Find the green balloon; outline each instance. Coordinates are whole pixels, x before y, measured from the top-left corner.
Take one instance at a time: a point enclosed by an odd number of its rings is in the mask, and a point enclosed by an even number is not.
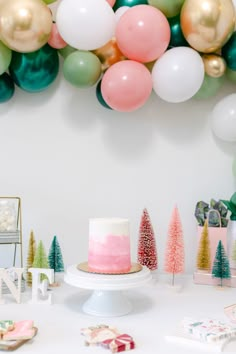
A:
[[[101,84],[102,80],[100,80],[97,85],[96,88],[96,96],[98,100],[102,106],[108,109],[109,109],[113,110],[112,109],[109,105],[108,106],[104,99],[101,92]]]
[[[74,48],[69,45],[66,46],[66,47],[59,49],[58,50],[59,54],[65,59],[68,55],[76,51],[77,49]]]
[[[149,1],[143,0],[116,0],[115,5],[114,3],[113,10],[115,11],[119,8],[125,6],[132,7],[137,5],[146,4],[147,6],[148,2]]]
[[[232,70],[228,68],[226,68],[226,74],[227,80],[228,78],[231,82],[236,83],[236,70]]]
[[[44,3],[49,4],[56,2],[58,0],[43,0]]]
[[[12,59],[9,69],[9,71],[15,83],[22,89],[29,92],[37,92],[45,90],[55,79],[57,77],[59,70],[59,57],[57,51],[51,47],[47,44],[35,52],[23,53],[13,52]]]
[[[202,85],[199,90],[194,96],[194,98],[201,99],[206,99],[211,97],[215,95],[219,90],[223,84],[225,79],[224,76],[217,78],[212,77],[206,74],[205,75],[204,80]]]
[[[0,103],[3,103],[9,100],[10,100],[14,93],[15,89],[14,83],[12,79],[7,73],[3,73],[0,77]]]
[[[101,63],[96,55],[89,51],[79,51],[77,50],[66,57],[63,64],[63,72],[65,79],[73,85],[77,87],[84,88],[91,87],[98,81],[101,74]]]
[[[170,26],[171,34],[171,38],[169,44],[169,48],[177,47],[182,46],[189,46],[189,45],[184,36],[181,27],[180,20],[180,16],[178,15],[169,19],[168,20]]]
[[[236,178],[236,156],[233,161],[232,169],[233,173],[233,174]]]
[[[11,49],[10,49],[0,41],[0,75],[4,73],[8,68],[10,64],[12,56],[12,52]]]
[[[222,56],[225,60],[229,69],[234,70],[236,70],[236,33],[235,31],[227,42],[222,48],[221,54]]]
[[[167,18],[172,17],[173,17],[179,14],[181,10],[181,8],[185,0],[148,0],[149,5],[155,7],[161,11]]]

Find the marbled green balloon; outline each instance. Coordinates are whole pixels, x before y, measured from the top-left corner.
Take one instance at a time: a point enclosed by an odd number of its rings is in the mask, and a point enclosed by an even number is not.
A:
[[[234,70],[236,70],[236,32],[234,32],[228,41],[222,48],[222,56],[225,60],[229,69]]]
[[[66,57],[63,64],[63,73],[66,80],[76,87],[85,88],[92,86],[99,80],[102,71],[101,67],[101,63],[96,55],[89,51],[79,51],[77,50]]]
[[[59,49],[58,50],[59,53],[64,59],[69,55],[77,50],[77,49],[74,48],[69,45],[66,46],[66,47]]]
[[[111,110],[113,109],[108,105],[107,104],[104,99],[101,92],[101,81],[103,80],[100,80],[97,85],[96,88],[96,96],[98,100],[102,106],[108,109],[112,109]]]
[[[236,156],[233,161],[232,168],[233,174],[236,178]]]
[[[176,16],[176,15],[180,14],[181,8],[184,2],[184,0],[148,0],[149,5],[150,5],[157,8],[163,12],[163,13],[167,18]]]
[[[147,5],[148,3],[148,1],[144,0],[116,0],[115,5],[114,3],[113,10],[115,11],[119,8],[125,6],[132,7],[138,5],[144,4]]]
[[[12,79],[7,73],[3,73],[0,77],[0,103],[3,103],[9,100],[10,100],[13,95],[15,90],[15,86],[14,83]]]
[[[10,64],[12,56],[12,52],[11,49],[10,49],[0,41],[0,75],[4,73],[8,68]]]
[[[223,84],[225,79],[224,76],[218,77],[220,78],[215,78],[205,74],[204,80],[202,85],[199,90],[194,96],[194,98],[201,99],[206,99],[214,96],[219,90]]]
[[[171,34],[171,38],[169,44],[169,48],[177,47],[182,46],[189,46],[189,45],[184,36],[181,28],[180,20],[180,16],[178,15],[176,16],[168,19],[168,21],[170,26]]]
[[[12,59],[9,69],[11,75],[15,83],[22,89],[29,92],[37,92],[45,90],[55,79],[57,77],[59,70],[59,57],[57,51],[51,47],[47,44],[35,52],[23,53],[13,52]]]

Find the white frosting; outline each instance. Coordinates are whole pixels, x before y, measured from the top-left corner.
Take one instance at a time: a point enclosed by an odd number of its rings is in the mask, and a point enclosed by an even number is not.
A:
[[[129,237],[129,220],[124,218],[94,218],[89,220],[89,235],[90,239],[97,240],[102,241],[107,235],[120,236],[125,236]]]

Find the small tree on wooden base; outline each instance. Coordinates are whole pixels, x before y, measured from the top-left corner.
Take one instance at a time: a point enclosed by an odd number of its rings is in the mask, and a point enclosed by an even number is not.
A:
[[[158,267],[158,261],[157,254],[155,237],[153,229],[151,222],[150,217],[146,208],[145,208],[142,215],[140,225],[139,231],[138,250],[138,262],[153,271],[157,269]]]
[[[49,267],[52,269],[54,269],[54,286],[58,286],[59,284],[60,283],[56,282],[56,273],[64,272],[64,264],[60,246],[56,236],[54,236],[53,240],[50,247],[48,258]]]
[[[199,245],[197,257],[197,269],[200,270],[204,270],[209,272],[211,268],[210,246],[210,244],[208,230],[208,222],[206,218],[204,225],[199,243]]]
[[[212,273],[212,277],[219,278],[220,280],[220,284],[221,288],[223,284],[223,279],[229,279],[231,278],[231,274],[229,265],[229,261],[227,256],[223,245],[220,239],[216,251],[216,253],[213,265]]]
[[[165,257],[164,271],[172,274],[172,285],[174,285],[175,278],[175,274],[184,272],[184,244],[182,226],[178,209],[175,207],[173,211],[169,226]]]
[[[40,268],[49,269],[48,258],[46,254],[46,252],[42,241],[40,240],[37,248],[36,251],[32,268]],[[46,275],[42,274],[41,275],[41,281],[45,280],[43,279],[48,279]]]
[[[30,235],[28,247],[27,264],[27,274],[26,272],[27,285],[30,286],[32,285],[32,275],[29,271],[28,273],[28,269],[32,267],[33,265],[36,249],[36,242],[34,236],[34,232],[32,231],[31,230]]]

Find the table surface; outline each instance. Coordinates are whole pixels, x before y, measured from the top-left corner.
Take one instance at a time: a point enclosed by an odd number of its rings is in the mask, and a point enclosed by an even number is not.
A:
[[[139,288],[126,290],[125,294],[132,303],[133,309],[131,313],[120,317],[98,317],[85,314],[82,310],[82,306],[92,291],[71,286],[63,282],[60,287],[52,288],[53,296],[53,305],[40,304],[34,305],[30,304],[31,290],[27,289],[22,295],[22,304],[17,304],[11,295],[4,295],[5,303],[0,306],[1,319],[12,319],[16,321],[26,319],[33,319],[38,331],[37,337],[17,349],[16,353],[47,354],[60,354],[68,352],[72,354],[82,353],[87,354],[101,354],[109,353],[109,350],[97,346],[89,347],[84,345],[84,338],[80,333],[81,328],[105,324],[115,327],[122,333],[127,333],[135,339],[136,347],[131,353],[138,354],[154,354],[158,353],[165,354],[187,354],[191,353],[198,354],[207,350],[200,350],[197,345],[182,343],[174,343],[166,340],[166,336],[173,334],[181,321],[186,316],[198,319],[204,317],[209,317],[229,321],[224,314],[224,307],[236,303],[236,289],[193,284],[192,276],[176,276],[174,288],[170,285],[171,277],[155,274],[151,282]],[[236,353],[236,338],[226,345],[223,351],[227,352]]]

